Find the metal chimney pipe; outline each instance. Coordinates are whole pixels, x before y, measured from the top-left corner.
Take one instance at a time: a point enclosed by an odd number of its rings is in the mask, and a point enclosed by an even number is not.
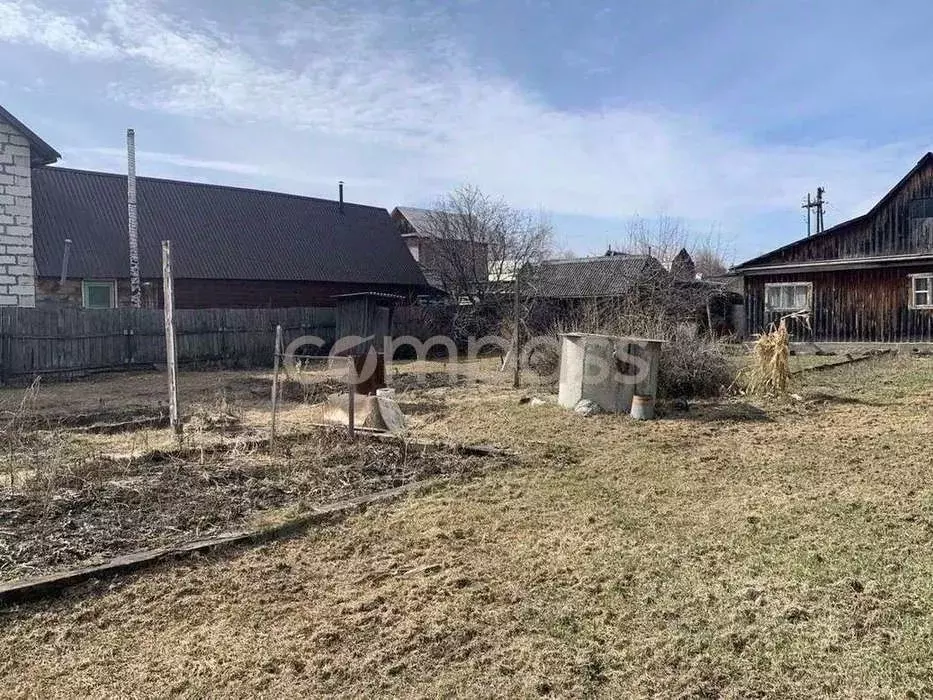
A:
[[[341,179],[339,182],[338,192],[339,190],[339,211],[342,215],[344,212],[344,183]]]
[[[71,239],[66,238],[64,241],[64,246],[61,269],[60,281],[60,285],[64,285],[67,278],[67,271],[70,254],[70,250],[72,243]]]
[[[128,174],[127,183],[128,227],[130,276],[130,296],[131,306],[135,308],[141,308],[141,293],[137,220],[136,162],[135,143],[135,133],[133,129],[127,129],[126,135],[127,143]]]

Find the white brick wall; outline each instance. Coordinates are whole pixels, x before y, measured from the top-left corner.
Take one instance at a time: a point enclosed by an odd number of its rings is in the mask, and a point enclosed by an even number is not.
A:
[[[0,306],[7,305],[26,307],[35,307],[35,277],[32,214],[32,200],[30,154],[29,141],[10,125],[0,119]]]

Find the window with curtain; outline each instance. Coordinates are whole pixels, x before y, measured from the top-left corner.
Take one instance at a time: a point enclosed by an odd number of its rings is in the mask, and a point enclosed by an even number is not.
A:
[[[765,306],[768,311],[791,312],[811,309],[812,283],[805,283],[774,283],[765,285]]]

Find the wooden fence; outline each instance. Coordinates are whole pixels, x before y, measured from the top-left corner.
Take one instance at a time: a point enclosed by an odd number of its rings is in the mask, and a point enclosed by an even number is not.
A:
[[[66,377],[97,371],[149,366],[166,362],[163,311],[154,309],[129,309],[98,310],[66,309],[53,311],[0,307],[0,382],[7,383],[19,378],[46,375]],[[285,344],[302,335],[318,336],[330,345],[335,339],[335,316],[332,308],[290,308],[286,309],[228,309],[176,310],[175,318],[179,363],[214,363],[230,367],[266,365],[272,361],[276,325],[282,324]],[[301,352],[311,353],[314,348],[304,347]]]

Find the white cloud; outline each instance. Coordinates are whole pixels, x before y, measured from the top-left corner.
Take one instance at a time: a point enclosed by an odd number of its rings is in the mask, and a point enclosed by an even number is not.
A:
[[[616,217],[663,212],[699,220],[734,222],[753,214],[792,209],[801,195],[822,182],[830,185],[835,209],[842,217],[861,212],[920,156],[918,143],[868,149],[848,143],[819,143],[807,148],[789,148],[752,142],[739,134],[723,132],[698,118],[621,104],[599,111],[561,111],[507,77],[484,74],[473,66],[439,13],[415,19],[394,4],[379,12],[349,10],[349,3],[293,6],[244,28],[181,18],[162,5],[126,0],[106,0],[88,20],[21,0],[0,0],[0,40],[38,45],[75,59],[100,61],[101,66],[133,66],[146,72],[141,78],[114,77],[109,96],[147,110],[213,120],[192,122],[202,151],[188,157],[159,153],[148,154],[157,163],[251,175],[294,191],[341,177],[357,177],[364,194],[390,206],[398,197],[426,201],[458,182],[470,181],[523,207],[544,207],[557,213]]]
[[[146,164],[162,164],[184,169],[205,170],[246,175],[263,175],[262,167],[252,164],[218,160],[205,160],[179,154],[141,150],[137,152],[137,159]],[[122,169],[126,167],[126,151],[122,149],[107,147],[71,149],[70,155],[91,160],[98,160],[112,169]]]
[[[118,54],[117,49],[106,36],[89,32],[87,21],[80,17],[60,14],[32,2],[14,0],[10,2],[0,2],[0,40],[35,43],[77,58],[115,58]]]

